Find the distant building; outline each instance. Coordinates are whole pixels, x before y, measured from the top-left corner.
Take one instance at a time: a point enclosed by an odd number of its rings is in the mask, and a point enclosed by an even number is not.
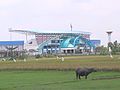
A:
[[[58,31],[60,32],[42,32],[27,30],[10,30],[10,32],[17,32],[25,34],[27,38],[27,35],[34,35],[35,37],[35,38],[30,40],[29,42],[28,40],[26,45],[25,43],[25,49],[34,51],[38,51],[40,55],[41,54],[55,54],[60,53],[69,54],[82,53],[80,54],[85,53],[89,53],[94,51],[95,47],[96,46],[98,45],[97,40],[94,44],[94,42],[90,40],[90,34],[92,33],[88,32],[83,32],[77,31],[78,32],[73,31],[65,32]]]
[[[22,52],[24,49],[24,41],[0,41],[0,57],[5,57],[18,56],[21,54],[22,54]]]
[[[101,40],[90,40],[92,44],[94,44],[95,47],[97,47],[101,45]]]

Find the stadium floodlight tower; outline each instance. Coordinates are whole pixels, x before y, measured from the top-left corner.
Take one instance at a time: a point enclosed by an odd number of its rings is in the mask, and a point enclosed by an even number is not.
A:
[[[111,42],[111,37],[112,31],[108,31],[106,32],[108,35],[108,49],[110,57],[113,58],[112,54],[111,53],[112,51],[110,46],[109,45]]]
[[[106,32],[108,35],[108,43],[112,42],[111,41],[111,37],[112,31],[108,31]]]

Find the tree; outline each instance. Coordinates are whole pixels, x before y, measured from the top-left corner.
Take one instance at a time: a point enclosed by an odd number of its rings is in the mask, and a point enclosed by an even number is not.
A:
[[[107,55],[108,54],[108,50],[107,47],[101,46],[97,47],[96,46],[95,53],[99,53],[101,55]]]
[[[112,43],[113,42],[108,43],[108,47],[110,47],[112,51],[112,54],[116,54],[120,53],[120,43],[117,42],[117,39],[116,41]]]

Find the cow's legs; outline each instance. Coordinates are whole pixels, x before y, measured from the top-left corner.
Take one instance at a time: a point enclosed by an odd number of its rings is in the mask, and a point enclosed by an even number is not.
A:
[[[87,79],[87,75],[86,74],[85,79]]]
[[[79,79],[81,79],[80,76],[79,74]]]
[[[78,73],[76,73],[76,79],[78,79]]]

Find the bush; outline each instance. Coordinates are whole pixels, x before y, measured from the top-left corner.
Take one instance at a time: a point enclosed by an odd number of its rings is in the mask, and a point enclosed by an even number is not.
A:
[[[41,58],[43,57],[39,54],[35,55],[35,58]]]

